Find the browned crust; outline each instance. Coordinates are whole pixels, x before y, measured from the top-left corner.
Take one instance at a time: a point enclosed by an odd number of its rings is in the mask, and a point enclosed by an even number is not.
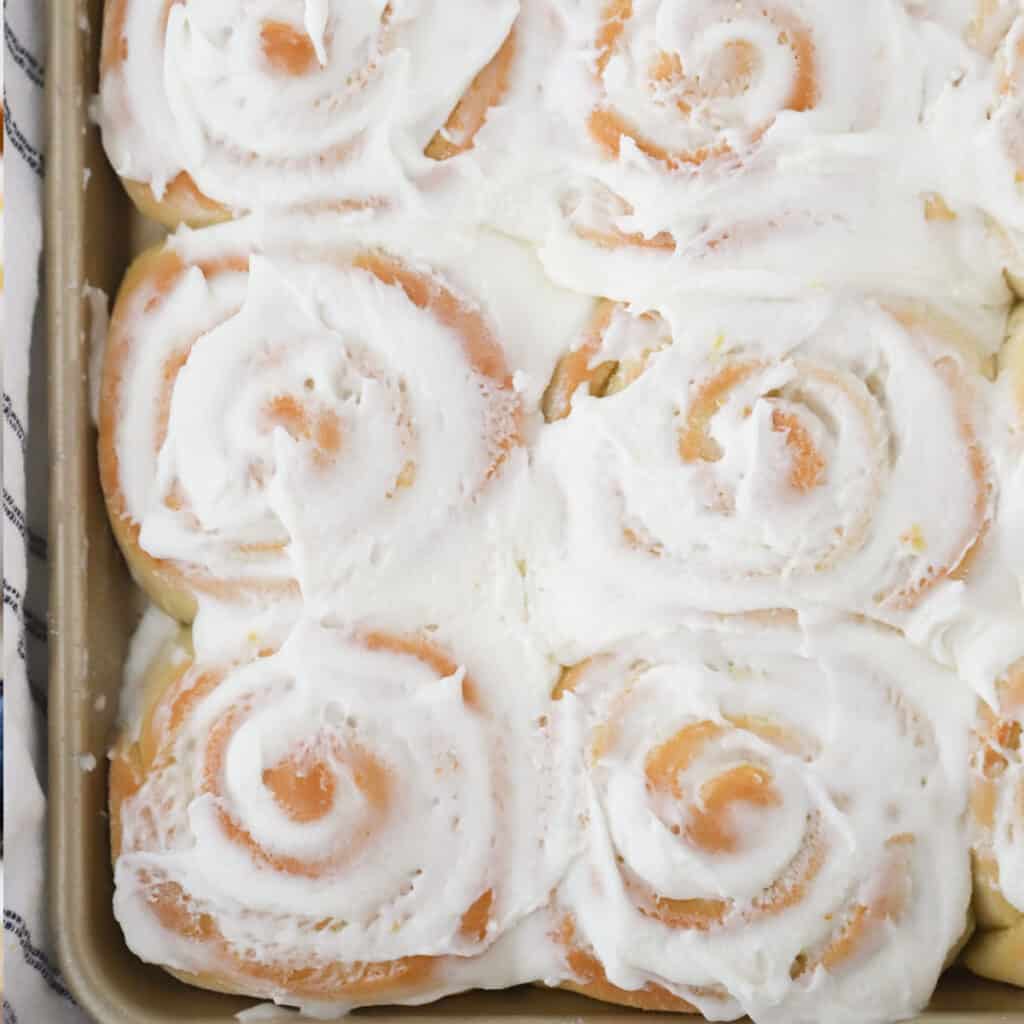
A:
[[[228,208],[206,196],[187,173],[182,172],[169,183],[162,197],[157,198],[150,185],[122,177],[122,182],[129,196],[142,214],[171,229],[183,224],[195,227],[207,226],[230,219],[232,215]],[[129,42],[125,36],[125,26],[130,0],[107,0],[104,13],[100,68],[101,77],[117,72],[127,58]],[[165,0],[165,16],[177,0]]]
[[[141,214],[172,230],[184,225],[195,228],[211,226],[232,219],[233,213],[229,208],[205,196],[186,172],[181,172],[167,187],[162,197],[158,199],[150,185],[122,177],[124,188]]]
[[[168,614],[182,622],[191,622],[197,610],[196,594],[200,591],[229,598],[237,588],[235,581],[222,580],[194,567],[183,566],[171,560],[154,558],[139,546],[140,526],[128,514],[121,482],[117,443],[117,429],[123,411],[122,392],[130,384],[125,379],[125,365],[140,334],[136,319],[160,304],[188,267],[170,247],[162,246],[144,252],[130,267],[121,286],[111,319],[103,365],[99,415],[98,457],[101,485],[106,501],[112,529],[133,576],[150,598]],[[220,260],[197,264],[209,276],[225,271],[238,272],[247,269],[248,257],[230,255]],[[253,582],[254,587],[284,596],[298,592],[295,581],[266,580]]]
[[[1024,919],[1015,927],[977,932],[967,947],[962,959],[965,966],[977,975],[1024,988]]]

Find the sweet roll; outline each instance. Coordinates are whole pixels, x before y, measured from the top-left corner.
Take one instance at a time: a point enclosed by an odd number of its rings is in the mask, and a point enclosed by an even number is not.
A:
[[[488,0],[460,5],[454,18],[447,4],[384,0],[354,5],[335,0],[276,0],[266,3],[147,0],[109,0],[106,9],[98,112],[108,157],[142,211],[168,225],[213,223],[243,211],[269,207],[332,209],[394,201],[405,182],[396,157],[430,147],[439,159],[469,147],[492,106],[501,101],[513,51],[518,0]]]
[[[316,565],[329,547],[335,576],[414,552],[490,484],[521,437],[521,406],[496,326],[476,302],[419,259],[365,246],[252,248],[226,228],[179,238],[145,255],[129,270],[114,309],[104,362],[99,437],[101,477],[115,534],[138,581],[156,602],[184,622],[193,618],[199,593],[227,602],[266,602],[298,595],[297,565]]]
[[[900,625],[929,614],[930,601],[951,585],[959,592],[987,545],[1000,493],[989,450],[992,358],[984,352],[998,342],[977,339],[956,320],[919,305],[825,297],[798,303],[667,306],[661,313],[606,302],[553,374],[543,402],[550,428],[537,445],[537,466],[555,522],[548,545],[535,551],[536,590],[557,637],[575,638],[596,628],[614,636],[653,621],[668,624],[685,609],[730,612],[823,604]]]
[[[477,650],[465,664],[431,631],[390,632],[374,628],[330,628],[302,621],[279,649],[259,649],[251,660],[205,661],[193,653],[190,631],[180,630],[159,648],[111,757],[110,792],[116,915],[135,954],[203,987],[335,1011],[378,1002],[422,1002],[459,989],[529,980],[497,970],[474,971],[481,956],[523,918],[544,907],[564,866],[561,851],[569,848],[551,812],[561,806],[548,763],[555,718],[520,720],[502,698],[501,674],[484,661],[476,675]]]
[[[966,786],[960,758],[967,756],[966,716],[973,701],[953,676],[909,649],[892,633],[861,624],[818,625],[803,633],[783,614],[758,619],[632,639],[567,669],[555,697],[570,704],[582,724],[587,775],[586,856],[574,865],[559,893],[564,911],[559,932],[572,988],[606,1000],[652,1009],[697,1009],[715,1021],[749,1014],[756,1021],[863,1020],[911,1016],[926,1003],[942,968],[968,928],[970,874],[966,850]]]

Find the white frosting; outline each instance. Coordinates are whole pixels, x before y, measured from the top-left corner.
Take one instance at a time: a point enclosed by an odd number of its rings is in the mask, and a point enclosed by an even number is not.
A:
[[[499,0],[438,6],[438,0],[354,5],[335,0],[262,0],[260,4],[186,2],[163,9],[128,0],[122,31],[128,55],[104,75],[98,109],[108,153],[120,175],[150,184],[158,195],[184,170],[207,196],[236,209],[374,201],[486,221],[539,242],[551,277],[581,291],[648,303],[668,290],[700,288],[776,296],[813,285],[885,286],[898,277],[904,292],[953,296],[980,305],[1006,302],[1004,268],[1024,268],[1024,224],[1019,179],[1022,158],[1020,41],[1024,26],[1016,0],[946,0],[937,4],[880,0],[836,7],[812,0],[760,4],[714,0],[680,6],[670,0],[633,0],[620,6],[584,0]],[[514,28],[514,53],[500,89],[469,151],[442,165],[423,156],[424,148]],[[284,24],[315,57],[299,74],[287,75],[269,63],[262,40],[266,24]],[[638,249],[615,234],[647,239],[674,237],[677,249]]]
[[[484,478],[495,453],[484,440],[491,424],[512,417],[511,401],[494,397],[484,380],[468,371],[465,351],[449,329],[415,307],[399,289],[384,286],[369,273],[316,266],[311,288],[297,267],[298,291],[283,271],[254,256],[239,313],[197,340],[175,383],[166,440],[159,454],[156,485],[161,500],[175,481],[185,490],[202,532],[189,528],[160,503],[140,511],[143,547],[157,556],[177,556],[218,569],[217,550],[205,551],[205,536],[231,534],[251,541],[289,539],[326,553],[325,534],[335,537],[334,552],[342,568],[352,557],[345,541],[357,540],[361,524],[374,521],[377,541],[387,547],[418,541]],[[300,396],[316,424],[340,422],[340,454],[331,466],[309,457],[310,439],[274,422],[267,409],[277,396]],[[431,485],[399,493],[401,474],[410,461]],[[244,464],[259,467],[262,478],[254,482],[238,469]],[[435,397],[457,390],[442,407]]]
[[[1005,302],[1004,266],[1020,267],[1020,193],[1008,156],[1020,101],[999,98],[1000,72],[992,51],[1019,5],[1005,2],[979,21],[981,7],[969,1],[924,6],[884,0],[844,7],[801,0],[770,4],[641,0],[621,5],[553,0],[525,5],[519,33],[536,88],[515,87],[462,160],[481,167],[490,183],[484,212],[508,230],[540,241],[545,264],[554,279],[583,291],[647,303],[671,290],[716,290],[774,296],[815,285],[887,286],[896,278],[905,293],[954,295],[976,304]],[[609,42],[610,11],[624,11],[623,30]],[[670,244],[640,247],[621,236]],[[527,45],[532,31],[544,42]]]
[[[1016,19],[997,52],[995,63],[995,95],[987,98],[987,121],[981,137],[984,178],[982,184],[988,191],[990,206],[1006,212],[1007,221],[1017,234],[1018,246],[1024,229],[1024,211],[1020,193],[1021,176],[1024,171],[1024,15]]]
[[[566,696],[588,733],[587,855],[575,865],[559,895],[576,920],[577,942],[591,945],[613,983],[629,989],[657,983],[698,1006],[712,1020],[748,1013],[757,1021],[874,1021],[912,1015],[926,1002],[949,949],[964,931],[970,886],[965,837],[963,765],[972,700],[956,680],[889,635],[863,627],[815,627],[805,631],[737,626],[733,629],[647,636],[595,657]],[[732,850],[714,852],[698,831],[709,785],[745,769],[757,770],[770,799],[756,804],[737,798],[715,818]],[[705,926],[668,923],[644,902],[646,892],[663,899],[723,901]],[[869,926],[848,958],[825,959],[861,906],[875,899],[892,908]],[[666,781],[652,774],[652,757],[675,738],[690,745]],[[802,972],[790,970],[800,956],[807,958]]]
[[[661,343],[675,342],[650,356],[644,373],[624,390],[601,399],[577,391],[569,418],[551,425],[536,447],[538,498],[558,511],[537,535],[531,557],[539,616],[563,657],[573,661],[593,635],[606,640],[659,624],[670,625],[683,610],[697,608],[726,612],[823,604],[899,624],[923,636],[982,600],[985,589],[965,595],[960,579],[945,579],[972,551],[995,547],[997,534],[988,524],[999,517],[1000,487],[994,455],[1007,442],[988,414],[994,388],[978,369],[982,365],[954,325],[915,311],[904,320],[877,303],[823,296],[799,303],[666,304]],[[650,347],[650,323],[620,306],[591,364],[618,358],[635,361]],[[993,555],[989,583],[1004,600],[1017,581]]]
[[[416,254],[383,257],[449,295],[461,319],[449,324],[446,313],[414,303],[404,289],[352,264],[373,245],[364,232],[359,246],[332,233],[332,248],[307,257],[265,233],[266,253],[252,255],[249,271],[204,272],[194,263],[248,251],[234,248],[253,226],[233,225],[206,233],[181,235],[175,244],[188,265],[157,309],[143,314],[150,293],[135,296],[128,331],[144,316],[146,337],[133,340],[120,394],[124,410],[117,427],[116,446],[126,514],[140,526],[140,545],[149,554],[230,579],[297,579],[310,601],[360,570],[400,570],[459,514],[468,514],[506,464],[523,460],[513,451],[536,424],[523,414],[524,401],[538,399],[559,351],[567,345],[590,303],[558,293],[543,281],[533,260],[517,244],[496,238],[451,239],[434,247],[441,269]],[[187,357],[173,381],[165,432],[152,399],[169,362],[187,350]],[[445,278],[443,264],[454,256],[470,267],[466,288]],[[517,296],[532,291],[550,301],[524,309]]]
[[[551,673],[527,648],[464,617],[463,657],[449,674],[423,656],[373,644],[371,627],[352,633],[300,621],[279,653],[242,666],[225,665],[223,681],[191,705],[139,791],[122,810],[123,851],[117,863],[115,909],[134,951],[143,958],[195,973],[217,968],[244,978],[232,959],[253,951],[269,963],[379,962],[409,956],[463,956],[483,950],[520,920],[545,905],[574,848],[569,765],[558,761],[573,745],[560,736],[560,709],[550,709],[546,688],[516,686],[525,672],[552,682]],[[189,894],[195,913],[213,913],[225,943],[198,943],[163,927],[150,907],[154,885],[179,882]],[[268,781],[268,771],[305,757],[331,781],[322,806],[303,820],[290,813]],[[459,930],[463,914],[487,892],[492,893],[485,935],[469,938]],[[217,667],[201,658],[180,685],[186,693]],[[442,970],[430,995],[480,982],[450,982]],[[449,631],[439,630],[427,640],[433,651],[448,652]],[[253,990],[266,995],[288,995],[252,978]]]
[[[168,7],[127,0],[124,59],[104,76],[98,109],[116,171],[162,193],[184,170],[206,196],[251,216],[169,241],[186,268],[158,304],[146,287],[121,302],[113,320],[131,336],[114,439],[122,495],[141,547],[199,590],[191,680],[216,667],[225,676],[196,705],[125,811],[115,908],[130,945],[144,959],[185,971],[217,972],[241,989],[327,1018],[367,999],[321,1004],[241,970],[239,957],[270,965],[443,957],[430,981],[397,996],[414,1004],[465,988],[572,981],[563,926],[621,989],[661,986],[718,1020],[880,1022],[917,1012],[967,923],[969,838],[964,814],[977,693],[995,707],[997,678],[1024,655],[1024,356],[1011,365],[1004,342],[1011,280],[1024,281],[1024,17],[1018,0],[871,0],[856,4],[560,0],[186,1]],[[468,151],[441,163],[423,151],[512,30],[515,51],[502,92]],[[264,774],[301,749],[314,750],[335,784],[324,812],[300,822],[283,811]],[[145,663],[166,656],[175,625],[149,612],[128,661],[122,719],[127,740],[139,739]],[[1024,911],[1024,847],[1017,798],[1001,795],[989,844],[1006,898]],[[748,765],[770,777],[769,799],[734,800],[724,819],[732,852],[693,843],[695,822],[714,821],[714,781]],[[545,424],[540,406],[561,357],[585,346],[590,369],[618,366],[603,398],[573,386],[561,420]],[[177,881],[222,935],[203,944],[159,924],[151,901],[154,879]],[[731,909],[707,928],[671,927],[636,901],[644,886],[665,900],[723,901]],[[698,756],[650,787],[647,757],[683,728],[715,724]],[[364,642],[368,631],[426,637],[457,666],[452,673]],[[344,751],[367,753],[387,767],[388,811],[376,814]],[[770,915],[756,905],[787,886],[809,851],[823,854],[798,900]],[[463,935],[460,917],[484,890],[494,893],[485,936]],[[272,66],[262,34],[271,25],[301,70]],[[862,906],[869,926],[852,959],[835,953]],[[593,658],[569,692],[551,700],[561,667]],[[213,786],[206,752],[235,714]],[[317,863],[342,858],[305,878],[270,862]],[[233,839],[222,812],[246,830],[262,854]],[[801,626],[747,613],[794,608]],[[617,303],[606,331],[593,337],[603,300]]]
[[[403,187],[393,152],[422,149],[443,123],[475,75],[489,62],[507,37],[519,7],[517,0],[489,0],[460,5],[457,19],[447,16],[445,0],[373,0],[360,4],[336,0],[232,0],[211,5],[198,0],[170,5],[126,0],[121,38],[127,41],[127,55],[103,79],[98,110],[108,155],[120,175],[152,185],[157,197],[184,170],[206,196],[232,208],[251,209],[266,205],[287,206],[374,197]],[[296,46],[310,46],[315,58],[291,71],[273,64],[265,33],[283,25]]]

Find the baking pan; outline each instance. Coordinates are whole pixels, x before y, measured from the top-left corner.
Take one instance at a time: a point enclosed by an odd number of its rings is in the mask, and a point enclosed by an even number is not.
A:
[[[138,961],[126,947],[113,914],[106,804],[106,756],[116,718],[122,665],[141,602],[108,529],[97,473],[94,431],[89,406],[91,307],[82,289],[88,284],[112,296],[130,258],[155,237],[154,228],[138,218],[103,156],[97,131],[89,121],[89,99],[96,91],[102,0],[49,0],[50,53],[47,69],[49,133],[46,276],[50,349],[51,533],[50,823],[51,909],[60,962],[68,984],[83,1007],[101,1024],[226,1024],[253,1002],[193,989]],[[560,992],[527,988],[454,997],[428,1007],[358,1011],[358,1015],[401,1024],[499,1019],[524,1024],[551,1024],[592,1018],[613,1024],[638,1021],[643,1015]],[[931,1008],[918,1019],[929,1024],[989,1024],[1024,1020],[1024,992],[956,973],[945,978]],[[293,1014],[260,1015],[263,1022],[294,1020]]]

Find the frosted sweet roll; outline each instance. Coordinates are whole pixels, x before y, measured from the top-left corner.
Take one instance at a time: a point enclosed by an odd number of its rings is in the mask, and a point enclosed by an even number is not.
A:
[[[972,703],[955,678],[904,646],[898,637],[865,626],[835,625],[801,633],[782,615],[705,631],[645,636],[596,654],[566,672],[555,697],[570,702],[582,722],[587,775],[587,855],[573,866],[560,894],[565,910],[560,932],[572,988],[600,998],[650,1009],[697,1009],[714,1021],[749,1014],[755,1021],[848,1021],[912,1015],[924,1005],[945,962],[966,931],[970,880],[965,848],[965,779],[958,758],[967,754],[964,715]]]
[[[1006,211],[1007,226],[1014,232],[1018,247],[1024,249],[1024,141],[1024,14],[1020,12],[996,51],[994,85],[987,98],[986,113],[988,120],[986,137],[990,145],[985,155],[989,157],[986,167],[988,175],[984,183],[986,204],[998,215],[999,210]]]
[[[241,663],[196,661],[187,630],[165,643],[144,679],[139,719],[127,723],[112,756],[110,786],[117,915],[132,950],[197,985],[297,1004],[342,1009],[376,1002],[421,1002],[461,988],[529,980],[509,971],[476,972],[476,959],[517,922],[544,905],[564,866],[565,830],[552,817],[554,780],[547,761],[554,722],[511,714],[485,663],[482,678],[428,634],[329,629],[302,622],[282,648]],[[521,694],[519,713],[531,702]]]
[[[157,603],[185,622],[195,615],[197,593],[231,603],[272,601],[296,595],[304,569],[326,565],[339,580],[356,567],[400,561],[472,502],[497,474],[520,438],[521,409],[497,329],[478,305],[426,265],[376,248],[252,250],[226,230],[224,234],[180,239],[142,257],[129,272],[114,309],[104,365],[99,444],[102,481],[116,535],[136,577]]]
[[[543,403],[552,428],[538,443],[537,463],[553,508],[559,510],[549,549],[535,552],[537,590],[557,636],[614,635],[654,621],[668,625],[686,608],[728,612],[824,604],[896,623],[927,613],[929,600],[947,585],[968,579],[998,506],[999,486],[990,457],[991,359],[983,352],[998,339],[975,339],[951,318],[920,306],[823,297],[801,303],[694,304],[645,313],[607,302],[553,375]]]
[[[238,212],[267,207],[337,208],[360,203],[394,201],[405,181],[396,157],[428,147],[439,160],[470,147],[490,108],[502,99],[515,44],[513,29],[519,0],[490,0],[459,5],[456,17],[445,3],[373,0],[358,5],[335,0],[270,0],[260,3],[195,0],[109,0],[105,19],[99,111],[108,156],[142,211],[167,224],[209,224]]]
[[[819,3],[710,0],[681,5],[665,0],[565,1],[550,4],[559,13],[562,36],[554,57],[537,71],[544,83],[539,110],[522,114],[551,124],[531,160],[558,166],[556,210],[544,239],[545,262],[556,280],[598,294],[640,301],[656,291],[711,287],[774,295],[819,282],[858,282],[866,288],[897,274],[905,291],[971,295],[973,301],[1003,302],[1001,269],[1016,258],[981,207],[1012,221],[1015,203],[1003,193],[978,201],[991,159],[971,162],[989,133],[988,106],[998,76],[992,42],[1006,32],[1007,18],[957,5],[957,16],[889,0],[845,8]],[[983,37],[990,50],[982,55],[968,41]],[[949,98],[962,83],[970,101]]]

